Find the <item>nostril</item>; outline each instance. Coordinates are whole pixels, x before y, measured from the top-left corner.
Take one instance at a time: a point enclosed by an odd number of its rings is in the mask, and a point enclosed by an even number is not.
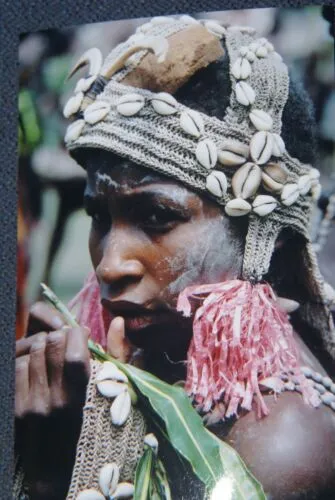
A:
[[[120,295],[122,293],[126,290],[127,290],[131,287],[138,284],[141,280],[141,278],[138,278],[127,276],[126,277],[120,278],[111,283],[108,284],[109,295],[116,296]]]

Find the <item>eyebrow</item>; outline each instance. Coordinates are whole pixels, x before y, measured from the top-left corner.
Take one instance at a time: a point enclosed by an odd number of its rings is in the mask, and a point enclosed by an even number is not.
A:
[[[182,212],[189,212],[189,209],[180,201],[176,201],[176,196],[167,192],[166,190],[154,188],[151,190],[146,187],[146,191],[135,191],[123,192],[125,191],[115,193],[115,198],[119,198],[120,204],[125,205],[132,203],[149,205],[147,204],[154,204],[167,203],[171,208],[184,211]],[[103,198],[99,193],[94,192],[86,188],[84,194],[84,207],[93,204],[102,204]]]

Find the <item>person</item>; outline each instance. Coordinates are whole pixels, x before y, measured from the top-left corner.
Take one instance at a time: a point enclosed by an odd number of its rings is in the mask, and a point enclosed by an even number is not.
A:
[[[17,446],[31,498],[84,498],[88,491],[102,499],[96,477],[102,465],[113,459],[127,468],[126,480],[133,477],[139,443],[146,431],[133,409],[129,440],[106,427],[103,401],[94,391],[98,367],[89,363],[88,334],[118,360],[134,364],[172,384],[186,380],[185,389],[210,430],[236,449],[271,499],[329,498],[334,490],[335,410],[334,384],[328,377],[333,374],[334,335],[324,287],[309,239],[308,222],[319,188],[315,157],[311,104],[299,83],[288,77],[287,68],[270,43],[247,27],[223,27],[212,21],[201,23],[183,15],[180,19],[158,18],[140,27],[135,34],[111,52],[103,64],[99,51],[92,49],[81,58],[74,71],[89,62],[88,75],[78,81],[75,94],[63,111],[73,119],[65,139],[72,156],[88,172],[84,201],[87,213],[92,219],[89,244],[94,272],[76,299],[79,328],[67,328],[59,314],[40,303],[33,308],[27,337],[17,342],[16,404]],[[161,450],[171,479],[172,498],[203,498],[203,491],[191,473]]]

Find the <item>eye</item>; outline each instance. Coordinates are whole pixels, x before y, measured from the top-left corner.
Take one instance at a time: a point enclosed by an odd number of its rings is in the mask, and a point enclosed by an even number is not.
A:
[[[153,232],[163,232],[168,231],[172,229],[181,222],[187,220],[181,214],[169,208],[160,208],[156,207],[149,210],[145,210],[142,214],[140,222],[140,225],[144,227],[144,228]]]

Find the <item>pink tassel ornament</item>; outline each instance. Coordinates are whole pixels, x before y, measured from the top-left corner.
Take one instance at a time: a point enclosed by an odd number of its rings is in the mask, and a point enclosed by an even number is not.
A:
[[[300,388],[305,402],[313,406],[318,406],[320,402],[316,391],[308,382],[300,370],[298,351],[293,335],[293,330],[287,314],[276,303],[276,297],[272,288],[267,284],[252,285],[249,281],[233,280],[218,284],[194,286],[186,289],[178,296],[177,310],[187,316],[191,316],[191,299],[202,300],[202,304],[196,311],[193,324],[193,337],[188,351],[186,389],[200,410],[207,414],[210,410],[221,408],[221,419],[238,415],[240,409],[251,410],[253,401],[255,401],[258,418],[267,415],[269,412],[261,392],[262,380],[271,378],[275,392],[281,392],[283,383],[280,377],[283,373],[287,374],[289,380],[293,378],[300,383]]]

